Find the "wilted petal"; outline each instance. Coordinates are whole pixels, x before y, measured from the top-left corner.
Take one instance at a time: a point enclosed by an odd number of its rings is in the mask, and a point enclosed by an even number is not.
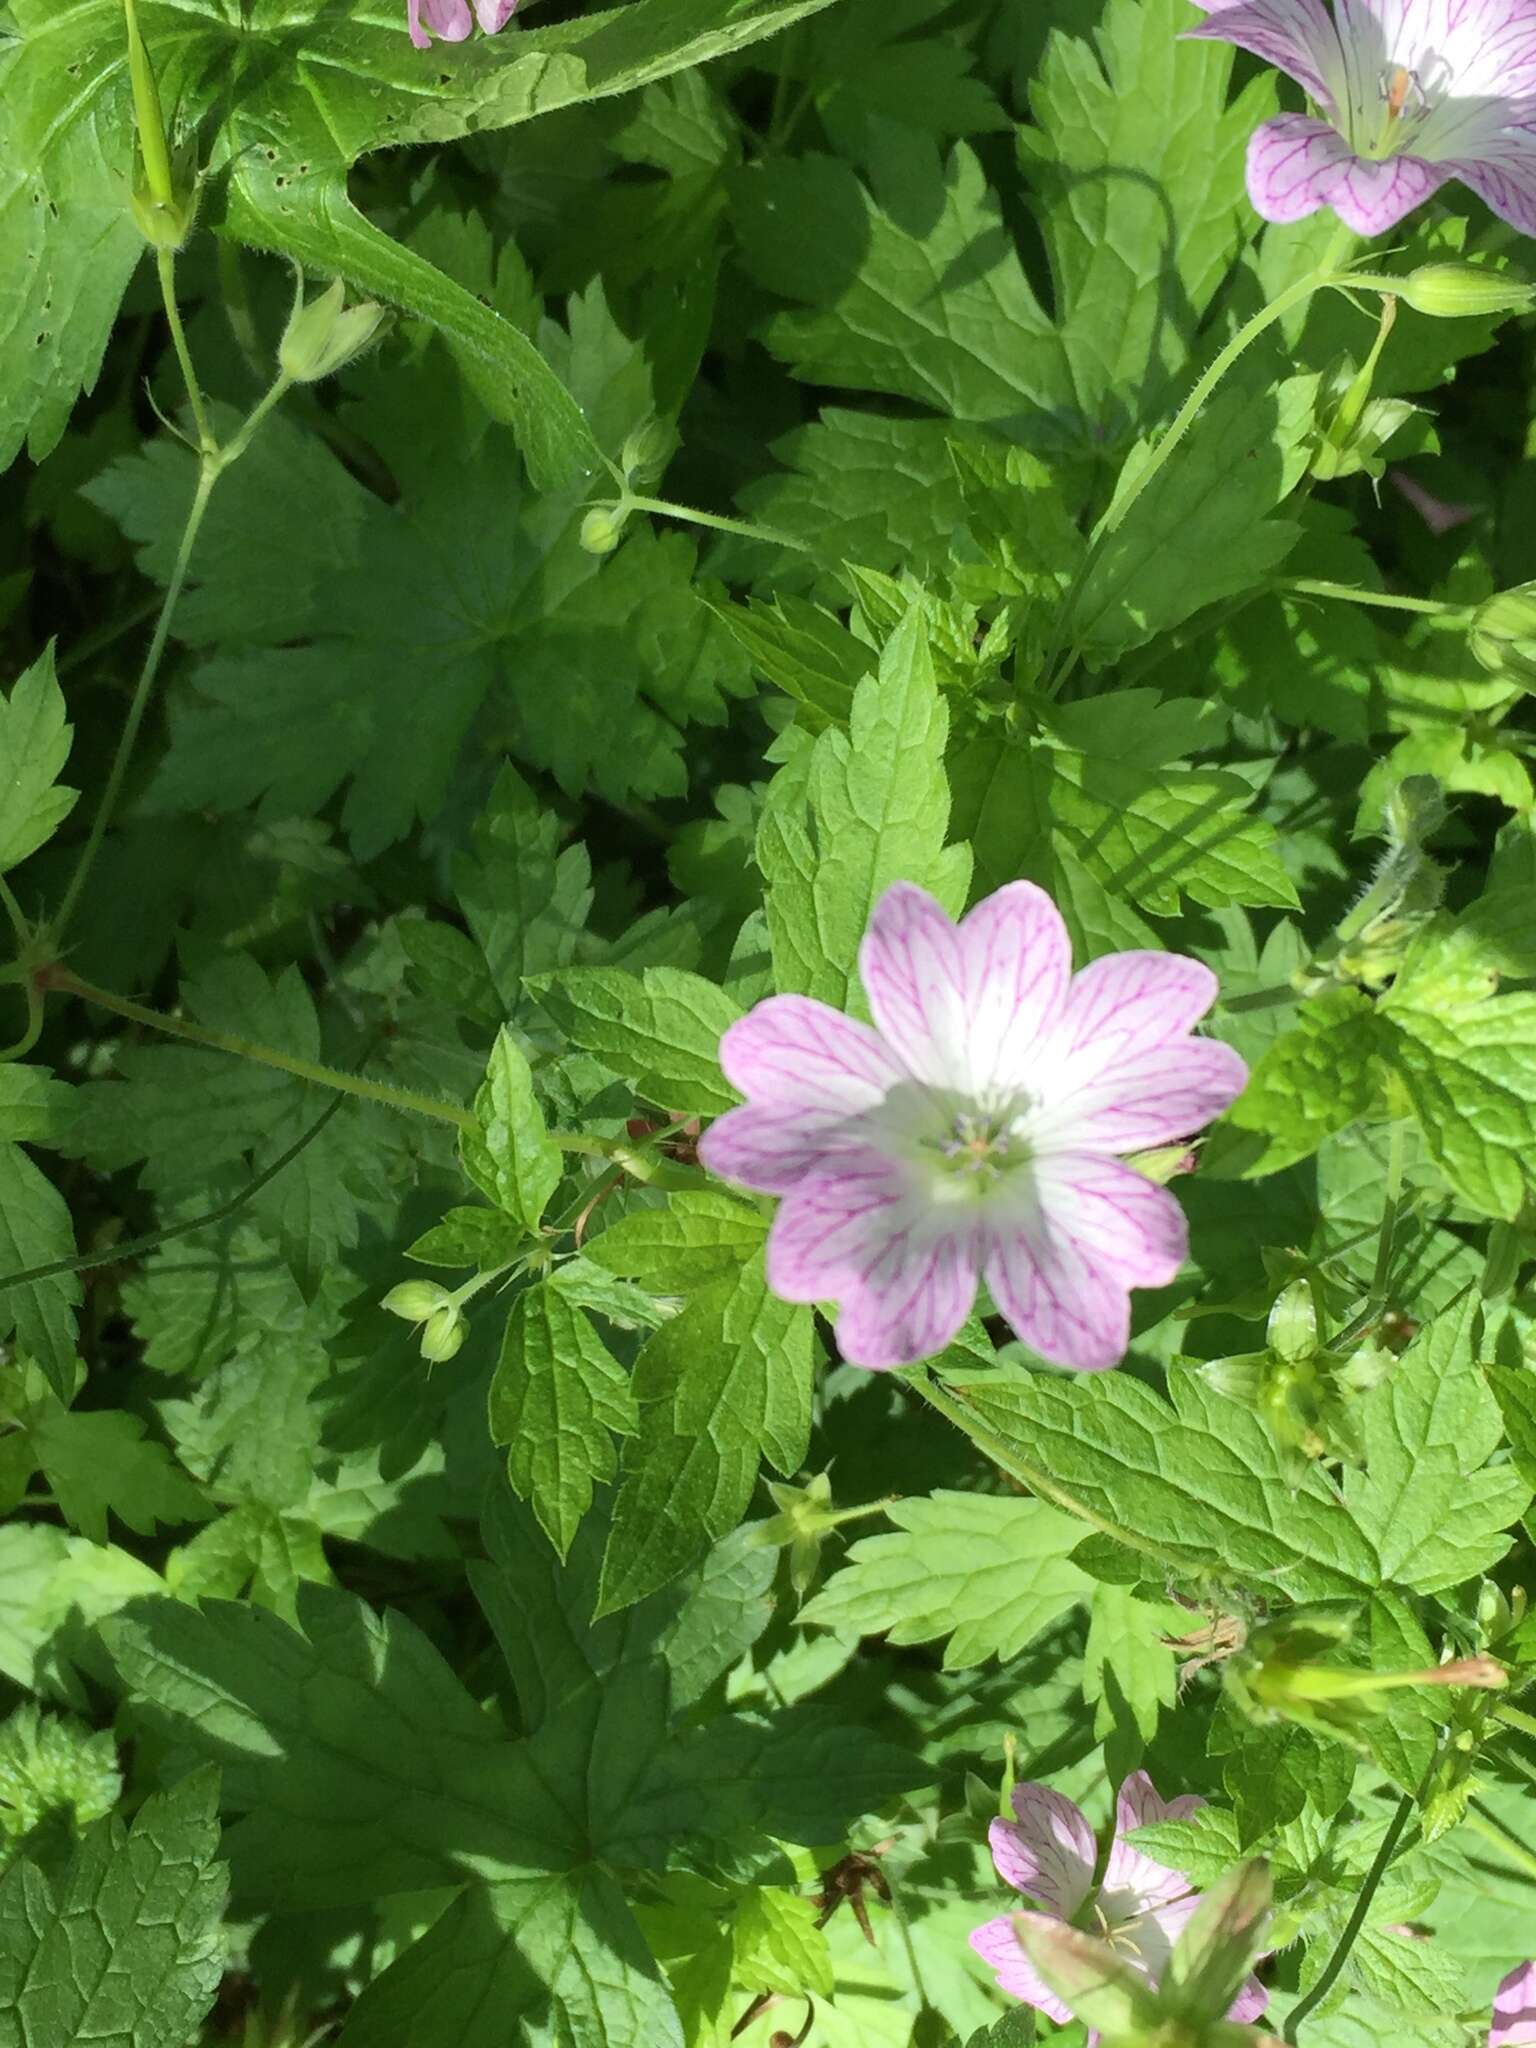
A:
[[[722,1069],[733,1087],[751,1100],[819,1109],[845,1115],[872,1107],[903,1077],[899,1065],[874,1031],[820,1002],[795,994],[767,998],[730,1026],[721,1039],[719,1054]]]
[[[1014,1923],[1016,1916],[1002,1916],[975,1929],[969,1937],[971,1946],[994,1970],[1000,1988],[1006,1993],[1062,2024],[1069,2023],[1073,2016],[1069,2007],[1048,1988],[1025,1954],[1019,1942]]]
[[[1117,1161],[1092,1154],[1063,1151],[1035,1159],[1028,1193],[1011,1196],[1006,1214],[994,1214],[985,1276],[995,1302],[1022,1342],[1052,1362],[1082,1370],[1101,1370],[1120,1363],[1129,1338],[1129,1287],[1166,1285],[1177,1273],[1187,1253],[1187,1225],[1175,1197]]]
[[[1487,2048],[1524,2048],[1536,2042],[1536,1962],[1526,1962],[1509,1973],[1501,1982],[1496,1993]]]
[[[836,1330],[839,1351],[848,1362],[875,1370],[912,1363],[936,1354],[955,1338],[975,1302],[979,1257],[970,1229],[944,1229],[926,1218],[898,1230],[873,1254],[865,1270],[843,1290]]]
[[[1195,0],[1207,8],[1208,20],[1188,33],[1191,37],[1226,40],[1272,63],[1302,84],[1313,98],[1335,105],[1343,90],[1339,38],[1332,19],[1321,0],[1225,0]]]
[[[1115,1837],[1106,1866],[1104,1889],[1140,1902],[1139,1910],[1167,1908],[1173,1902],[1197,1902],[1186,1875],[1159,1864],[1125,1839],[1134,1830],[1160,1822],[1187,1819],[1206,1803],[1196,1795],[1183,1795],[1167,1801],[1159,1795],[1146,1771],[1135,1771],[1122,1782],[1117,1799]],[[1167,1924],[1176,1936],[1184,1921],[1177,1916]]]
[[[1082,1904],[1090,1889],[1096,1860],[1096,1844],[1092,1829],[1075,1803],[1040,1783],[1017,1784],[1011,1794],[1015,1820],[994,1819],[989,1828],[989,1842],[997,1872],[1009,1884],[1061,1918],[1070,1919]]]
[[[1361,159],[1330,125],[1307,116],[1285,114],[1262,124],[1251,137],[1247,159],[1247,186],[1254,208],[1266,219],[1284,224],[1304,218],[1326,205],[1359,234],[1372,237],[1391,228],[1445,182],[1451,171],[1402,154],[1377,161]]]

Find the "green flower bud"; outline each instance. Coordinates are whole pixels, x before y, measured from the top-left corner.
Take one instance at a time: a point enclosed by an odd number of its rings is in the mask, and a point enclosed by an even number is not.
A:
[[[420,1351],[423,1358],[430,1363],[445,1362],[455,1356],[462,1346],[468,1331],[467,1320],[455,1302],[450,1302],[437,1310],[428,1318],[422,1330],[420,1341]]]
[[[1477,317],[1529,310],[1536,301],[1536,287],[1510,275],[1497,273],[1472,264],[1447,262],[1420,266],[1396,285],[1402,301],[1418,312],[1433,317]]]
[[[370,301],[346,307],[344,284],[338,278],[316,300],[295,306],[279,346],[279,363],[285,375],[295,383],[314,383],[336,373],[371,344],[388,316],[385,307]]]
[[[184,153],[176,159],[176,190],[168,201],[157,198],[142,173],[136,177],[129,194],[130,211],[139,230],[151,247],[175,253],[185,245],[194,227],[200,194],[195,176],[190,169],[191,158]]]
[[[388,1312],[414,1323],[423,1323],[445,1307],[452,1305],[453,1298],[449,1291],[437,1283],[429,1280],[411,1280],[398,1285],[383,1297],[381,1305]]]
[[[174,161],[168,144],[156,76],[139,29],[134,0],[125,0],[128,64],[134,104],[138,146],[136,170],[129,197],[132,214],[143,236],[155,248],[172,252],[179,250],[191,234],[197,208],[197,182],[189,151],[181,153]]]
[[[620,455],[619,466],[627,484],[641,491],[649,489],[660,477],[677,444],[677,432],[667,423],[652,417],[627,436]]]
[[[584,517],[579,534],[580,544],[587,552],[601,556],[612,552],[617,546],[622,535],[623,520],[619,515],[616,507],[607,506],[593,508]]]
[[[1536,691],[1536,583],[1526,583],[1494,595],[1483,603],[1473,615],[1468,642],[1471,653],[1483,669],[1527,691]]]

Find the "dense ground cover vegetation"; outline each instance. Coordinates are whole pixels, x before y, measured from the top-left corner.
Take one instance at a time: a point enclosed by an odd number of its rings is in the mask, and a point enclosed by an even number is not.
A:
[[[0,2048],[725,2048],[1016,2048],[1025,2042],[1460,2048],[1536,2040],[1536,1624],[1527,1613],[1536,1464],[1536,873],[1531,415],[1536,25],[1529,0],[1256,0],[1200,13],[1185,0],[528,0],[0,0],[0,1038]]]

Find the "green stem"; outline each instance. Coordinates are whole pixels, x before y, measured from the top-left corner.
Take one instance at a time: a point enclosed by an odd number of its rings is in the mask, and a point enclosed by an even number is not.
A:
[[[1493,1718],[1531,1737],[1536,1737],[1536,1718],[1509,1703],[1505,1702],[1496,1706],[1493,1710]]]
[[[210,1228],[233,1216],[291,1164],[322,1131],[341,1106],[343,1098],[338,1094],[299,1138],[273,1162],[251,1178],[236,1195],[214,1209],[116,1244],[100,1252],[74,1256],[0,1276],[0,1292],[67,1273],[75,1273],[114,1264],[152,1252],[168,1241]]]
[[[45,986],[65,992],[146,1028],[258,1063],[350,1096],[450,1124],[464,1131],[478,1128],[472,1111],[431,1097],[363,1078],[232,1035],[207,1029],[180,1018],[171,1017],[98,988],[61,967],[52,968]]]
[[[269,414],[292,387],[293,379],[281,373],[260,400],[235,435],[219,455],[217,466],[220,472],[230,467],[246,453],[256,433]]]
[[[1290,983],[1226,999],[1221,1006],[1227,1013],[1243,1013],[1298,1003],[1303,1000],[1301,993]]]
[[[172,617],[188,572],[191,556],[219,470],[206,458],[200,464],[196,488],[169,583],[166,588],[153,635],[85,845],[53,925],[56,940],[61,940],[75,911],[116,808],[127,769],[164,653]]]
[[[1302,2021],[1326,1998],[1341,1973],[1369,1912],[1370,1906],[1392,1860],[1416,1805],[1414,1793],[1404,1793],[1385,1834],[1346,1924],[1327,1964],[1311,1990],[1293,2008],[1286,2023],[1284,2041],[1295,2046]]]
[[[1078,1517],[1095,1529],[1127,1547],[1166,1562],[1165,1554],[1134,1532],[1106,1518],[1059,1484],[1046,1470],[1019,1456],[937,1380],[925,1367],[902,1382],[960,1429],[997,1467],[1039,1497]]]
[[[1398,610],[1434,616],[1453,615],[1464,618],[1469,615],[1469,607],[1444,602],[1364,589],[1323,579],[1291,578],[1279,587],[1284,594],[1301,594],[1345,601],[1367,606]]]
[[[44,1020],[44,1002],[34,980],[29,976],[24,985],[28,1012],[27,1024],[19,1038],[8,1047],[0,1049],[0,1064],[7,1064],[23,1059],[33,1050],[41,1034]]]
[[[175,291],[175,255],[171,250],[162,248],[156,251],[157,272],[174,350],[180,366],[197,432],[199,452],[205,460],[217,455],[217,444],[208,414],[206,404],[191,356]]]
[[[613,509],[620,521],[629,511],[636,510],[672,518],[704,527],[808,553],[813,552],[807,543],[780,531],[746,521],[713,514],[666,500],[626,493]]]

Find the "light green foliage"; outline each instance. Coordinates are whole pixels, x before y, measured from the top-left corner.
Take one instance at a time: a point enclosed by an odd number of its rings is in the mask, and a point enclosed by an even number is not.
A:
[[[519,1294],[509,1316],[489,1401],[492,1440],[508,1446],[508,1473],[516,1492],[532,1506],[543,1530],[564,1558],[579,1523],[591,1503],[594,1483],[611,1479],[618,1467],[611,1432],[630,1436],[637,1427],[636,1405],[627,1376],[605,1348],[586,1316],[548,1282]]]
[[[588,1243],[585,1255],[603,1269],[638,1281],[661,1292],[686,1291],[728,1276],[763,1245],[766,1224],[762,1213],[727,1192],[709,1191],[675,1193],[664,1207],[638,1207]]]
[[[51,837],[73,808],[79,793],[59,784],[58,777],[69,754],[72,730],[65,718],[65,704],[55,676],[52,647],[17,680],[8,698],[0,696],[0,873],[12,869]]]
[[[477,1131],[466,1133],[463,1143],[466,1169],[484,1194],[532,1233],[537,1233],[545,1208],[562,1178],[563,1162],[559,1146],[550,1137],[536,1099],[527,1058],[505,1029],[497,1037],[483,1085],[476,1098]]]
[[[76,1250],[69,1211],[54,1185],[16,1144],[0,1144],[0,1263],[7,1274],[70,1259]],[[0,1325],[14,1332],[20,1348],[42,1366],[61,1399],[70,1391],[76,1351],[75,1310],[81,1299],[80,1281],[68,1271],[0,1291]]]
[[[1188,1613],[1167,1602],[1144,1601],[1125,1585],[1098,1583],[1092,1589],[1089,1627],[1084,1650],[1084,1696],[1095,1709],[1094,1732],[1101,1738],[1126,1725],[1144,1742],[1152,1740],[1162,1711],[1173,1706],[1176,1695],[1176,1665],[1167,1638],[1187,1633]]]
[[[116,1749],[110,1730],[93,1733],[78,1723],[23,1704],[0,1725],[0,1870],[11,1860],[15,1844],[52,1814],[65,1813],[78,1830],[112,1813],[122,1789]]]
[[[739,1012],[726,994],[696,974],[658,965],[637,973],[619,968],[577,968],[534,982],[534,994],[571,1043],[595,1055],[654,1106],[672,1113],[716,1113],[733,1105],[736,1099],[719,1071],[718,1040]]]
[[[920,882],[956,912],[963,900],[970,862],[965,848],[945,846],[949,801],[942,765],[947,721],[919,611],[914,606],[883,649],[878,675],[862,682],[854,694],[848,731],[824,731],[803,763],[788,765],[770,786],[759,830],[757,856],[767,884],[767,915],[777,986],[846,1008],[852,999],[858,945],[875,902],[892,880]]]
[[[1468,999],[1462,990],[1425,979],[1394,993],[1386,1006],[1393,1032],[1393,1056],[1432,1153],[1455,1191],[1480,1214],[1513,1219],[1529,1186],[1528,1165],[1536,1138],[1536,996],[1518,993],[1489,1000]]]
[[[619,1610],[661,1586],[740,1519],[750,1498],[761,1454],[785,1477],[797,1471],[806,1456],[811,1418],[811,1376],[815,1344],[810,1309],[778,1300],[767,1289],[760,1254],[691,1295],[684,1309],[650,1338],[637,1359],[633,1383],[640,1427],[626,1444],[602,1582],[602,1611]]]
[[[1310,1000],[1301,1009],[1294,1026],[1273,1045],[1251,1075],[1247,1089],[1230,1114],[1241,1130],[1263,1135],[1254,1157],[1243,1154],[1245,1171],[1261,1173],[1273,1172],[1313,1153],[1324,1139],[1368,1112],[1379,1097],[1380,1082],[1377,1061],[1384,1037],[1372,1003],[1358,990],[1345,987]]]
[[[227,1889],[223,1867],[218,1861],[217,1773],[203,1769],[147,1801],[131,1825],[100,1819],[64,1862],[40,1866],[22,1856],[0,1879],[0,2043],[5,2048],[73,2048],[84,2040],[108,2040],[125,2048],[159,2048],[187,2042],[213,2001],[224,1966],[221,1918]]]
[[[1091,1583],[1069,1558],[1082,1533],[1080,1523],[1041,1502],[939,1491],[927,1499],[892,1503],[886,1511],[897,1532],[865,1537],[852,1546],[847,1560],[802,1612],[802,1621],[865,1636],[888,1631],[892,1641],[903,1645],[949,1637],[944,1653],[945,1668],[964,1668],[996,1657],[1007,1661],[1088,1594]]]
[[[106,1541],[108,1512],[129,1528],[146,1535],[160,1525],[202,1520],[208,1512],[199,1489],[176,1467],[164,1446],[145,1438],[145,1425],[137,1417],[119,1412],[92,1413],[68,1412],[60,1408],[34,1422],[29,1431],[31,1449],[69,1525],[99,1543]]]

